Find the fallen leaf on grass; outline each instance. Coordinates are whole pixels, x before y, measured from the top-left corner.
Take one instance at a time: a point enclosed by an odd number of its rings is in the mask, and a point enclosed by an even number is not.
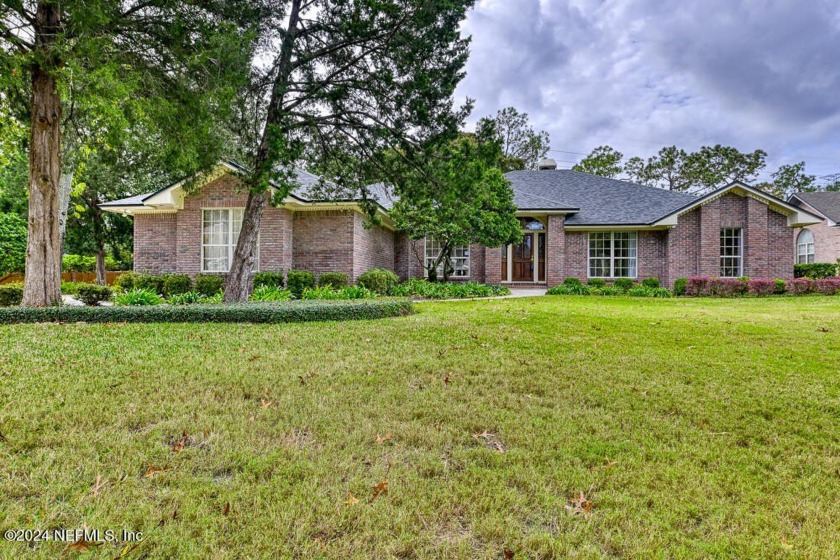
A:
[[[829,329],[825,327],[819,327],[817,330],[818,332],[825,333],[831,332],[830,329]]]
[[[505,446],[496,434],[490,433],[486,431],[478,434],[473,434],[474,438],[483,440],[486,446],[499,452],[500,453],[504,453],[506,450]]]
[[[130,544],[126,545],[122,550],[119,555],[113,558],[113,560],[118,560],[125,557],[140,546],[141,546],[144,541],[140,541]]]
[[[105,486],[109,483],[108,480],[102,480],[100,475],[97,475],[96,480],[94,486],[91,491],[93,496],[97,496]]]
[[[343,504],[352,506],[356,504],[360,501],[358,498],[354,497],[352,493],[350,492],[349,491],[347,500],[345,500]]]
[[[164,472],[166,470],[163,468],[158,468],[154,467],[151,463],[149,466],[144,476],[147,478],[151,478],[153,477],[158,473]]]
[[[81,538],[80,539],[68,545],[67,549],[74,551],[85,552],[94,547],[101,546],[102,542],[98,542],[88,541]]]
[[[450,383],[450,374],[446,374],[443,380],[444,384],[447,385]]]
[[[226,502],[222,509],[222,515],[224,516],[228,516],[230,512],[231,507],[230,502]]]
[[[581,514],[587,519],[590,517],[592,509],[592,502],[585,497],[584,491],[580,491],[578,496],[571,499],[566,507],[573,515]]]
[[[380,436],[377,432],[376,443],[380,445],[392,439],[392,435],[390,431],[383,436]]]
[[[389,483],[387,479],[386,479],[373,486],[374,494],[373,492],[372,500],[374,500],[381,495],[384,495],[388,493],[388,485]]]
[[[265,399],[261,399],[260,409],[266,409],[270,407],[274,404],[274,401],[266,401]]]
[[[191,439],[188,435],[186,431],[184,431],[181,437],[175,441],[172,445],[172,450],[174,453],[178,453],[183,450],[186,446],[191,444]]]
[[[503,552],[505,560],[511,560],[513,559],[515,555],[513,551],[507,548],[505,548]]]

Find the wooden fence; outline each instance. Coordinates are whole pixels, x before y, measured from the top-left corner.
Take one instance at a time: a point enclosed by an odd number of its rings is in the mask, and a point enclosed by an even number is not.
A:
[[[96,274],[93,272],[63,272],[61,276],[63,281],[70,282],[96,283]],[[0,276],[0,284],[24,282],[24,274],[14,273]],[[124,271],[106,271],[106,283],[111,286],[118,277],[126,272]]]

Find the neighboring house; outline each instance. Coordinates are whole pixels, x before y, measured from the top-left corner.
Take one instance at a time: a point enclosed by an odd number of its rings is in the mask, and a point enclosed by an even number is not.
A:
[[[818,224],[820,218],[803,209],[739,182],[700,197],[555,168],[549,159],[536,171],[517,171],[509,173],[523,233],[522,243],[492,248],[474,244],[453,249],[454,280],[531,285],[557,285],[567,277],[608,279],[657,277],[668,286],[676,279],[696,275],[739,277],[791,278],[794,255],[790,242],[793,229]],[[373,191],[381,223],[369,228],[358,200],[328,201],[315,199],[308,194],[319,178],[299,170],[297,187],[279,207],[268,208],[263,216],[256,259],[258,270],[306,269],[316,273],[343,271],[353,280],[370,268],[389,268],[403,278],[424,276],[423,260],[435,258],[440,247],[432,240],[411,240],[396,230],[388,215],[391,205],[387,189],[379,185]],[[188,194],[181,182],[152,193],[101,204],[103,210],[134,216],[134,270],[155,273],[226,273],[230,265],[247,196],[235,174],[242,169],[225,162]]]
[[[795,254],[797,263],[833,263],[840,260],[840,192],[803,192],[792,195],[789,200],[790,203],[818,216],[822,221],[795,232],[794,237]]]

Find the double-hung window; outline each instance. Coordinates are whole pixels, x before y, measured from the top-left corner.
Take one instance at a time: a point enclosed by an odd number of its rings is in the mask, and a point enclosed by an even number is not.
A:
[[[450,276],[454,278],[470,278],[470,252],[468,244],[451,247],[450,254],[450,259],[454,270]],[[437,240],[432,238],[425,238],[425,249],[426,271],[431,267],[439,256],[441,252],[441,247]],[[437,269],[438,277],[443,277],[443,270],[444,262],[442,260]]]
[[[594,232],[589,234],[589,278],[617,278],[624,277],[635,278],[637,274],[637,232]]]
[[[720,231],[720,277],[725,278],[737,278],[743,276],[743,243],[742,230],[739,228],[722,228]]]
[[[244,209],[240,208],[228,208],[224,209],[204,209],[202,213],[202,250],[201,259],[203,272],[225,273],[229,271],[238,240],[242,224]]]

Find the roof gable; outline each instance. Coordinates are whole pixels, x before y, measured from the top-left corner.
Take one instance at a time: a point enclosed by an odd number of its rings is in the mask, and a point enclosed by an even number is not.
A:
[[[794,204],[798,202],[805,203],[827,219],[835,223],[840,223],[840,191],[821,191],[817,192],[805,192],[793,194],[790,198],[790,202]]]

